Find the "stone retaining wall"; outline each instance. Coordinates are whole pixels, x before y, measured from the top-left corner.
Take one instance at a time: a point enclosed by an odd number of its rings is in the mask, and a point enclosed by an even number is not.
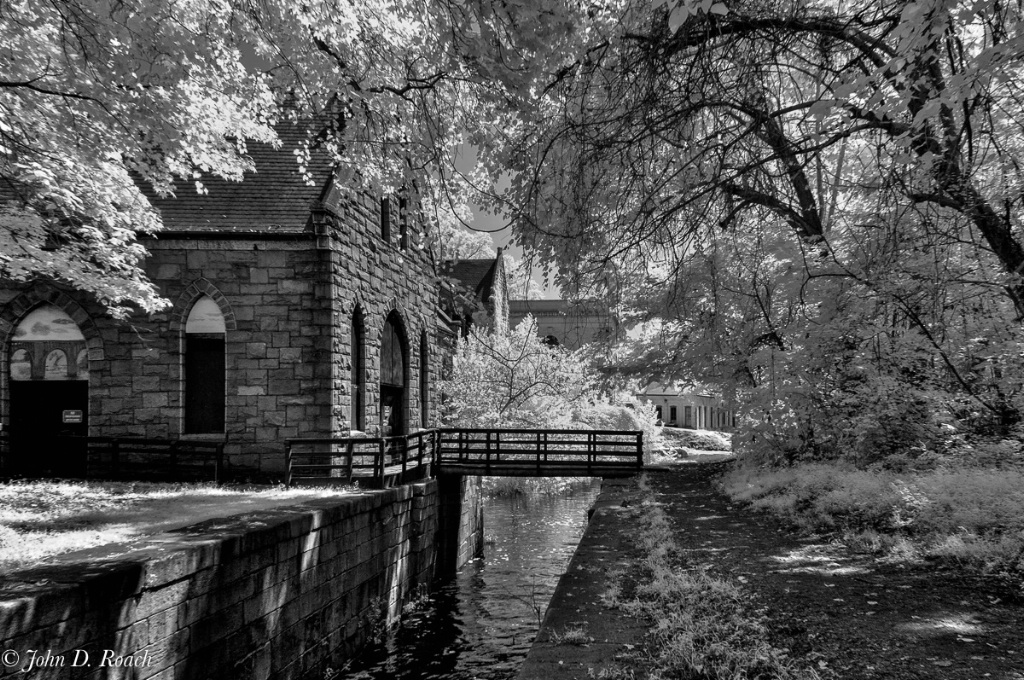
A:
[[[112,556],[110,547],[75,553],[57,565],[10,573],[0,583],[0,656],[2,677],[204,679],[325,678],[328,668],[337,668],[377,630],[397,619],[404,601],[444,571],[462,564],[446,563],[438,548],[445,532],[454,530],[460,545],[470,546],[481,540],[482,526],[453,526],[455,517],[477,517],[479,478],[464,484],[465,495],[439,494],[436,480],[380,491],[313,501],[299,505],[207,522],[153,537],[131,553]],[[454,554],[473,557],[472,549],[457,548]],[[30,663],[36,668],[22,676]]]

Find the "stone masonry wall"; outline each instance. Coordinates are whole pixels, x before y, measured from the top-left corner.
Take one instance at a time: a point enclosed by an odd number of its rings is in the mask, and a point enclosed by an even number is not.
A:
[[[331,498],[245,516],[213,521],[156,536],[128,554],[111,557],[109,549],[96,549],[65,557],[58,565],[11,573],[0,580],[0,636],[3,648],[19,655],[14,664],[8,651],[1,677],[16,676],[34,659],[50,665],[31,674],[31,678],[246,679],[324,678],[327,667],[338,668],[375,629],[397,619],[404,599],[429,582],[443,567],[437,552],[441,514],[477,504],[478,495],[445,509],[434,480],[345,498]],[[106,654],[108,663],[120,658],[121,666],[101,666]]]
[[[107,317],[103,308],[87,296],[50,284],[0,287],[0,423],[9,428],[9,333],[32,307],[57,295],[73,319],[79,320],[90,346],[88,433],[93,436],[132,436],[226,441],[229,472],[252,469],[273,473],[284,470],[283,443],[287,438],[347,435],[351,427],[351,355],[352,315],[358,304],[364,314],[364,418],[368,435],[379,432],[380,339],[388,313],[398,312],[407,351],[405,417],[410,432],[421,424],[421,370],[427,371],[428,413],[436,413],[436,391],[442,358],[437,317],[437,281],[414,221],[409,221],[407,246],[402,248],[398,201],[394,201],[391,241],[384,242],[380,230],[381,206],[378,197],[333,189],[311,213],[310,231],[278,233],[172,232],[148,242],[147,274],[173,306],[165,311],[120,322]],[[193,304],[204,294],[215,300],[225,319],[226,382],[225,433],[208,435],[184,435],[184,323]],[[427,361],[421,361],[421,340],[427,338]]]

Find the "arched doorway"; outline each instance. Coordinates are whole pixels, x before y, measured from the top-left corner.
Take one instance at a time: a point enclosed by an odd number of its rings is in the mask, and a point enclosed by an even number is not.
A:
[[[408,355],[407,342],[401,320],[397,312],[391,312],[385,322],[381,342],[380,424],[382,436],[398,436],[406,433],[406,401],[408,370]]]
[[[86,341],[77,324],[60,308],[47,304],[34,309],[17,324],[11,338],[9,358],[10,392],[10,422],[12,453],[10,473],[34,476],[82,476],[85,472],[86,454],[84,442],[64,439],[70,436],[84,436],[88,434],[89,363]]]

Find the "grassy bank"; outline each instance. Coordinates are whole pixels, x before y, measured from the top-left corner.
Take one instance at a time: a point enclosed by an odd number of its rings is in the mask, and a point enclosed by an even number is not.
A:
[[[1018,579],[1024,576],[1024,472],[1018,469],[944,469],[899,473],[882,470],[861,470],[843,464],[804,464],[786,469],[737,468],[723,479],[723,489],[733,500],[749,504],[753,509],[770,512],[809,532],[835,534],[856,550],[910,559],[934,558],[952,561],[969,568]]]
[[[642,661],[650,669],[648,677],[654,680],[673,678],[703,678],[709,680],[756,678],[763,680],[818,680],[815,670],[796,667],[784,651],[771,646],[762,619],[750,606],[751,598],[738,581],[711,573],[699,565],[689,563],[675,542],[668,519],[660,506],[656,504],[650,489],[642,479],[641,489],[645,497],[640,508],[638,542],[642,553],[639,576],[634,599],[616,603],[631,614],[654,623],[647,658]]]
[[[483,490],[485,495],[489,497],[531,496],[558,495],[576,489],[590,487],[594,482],[594,478],[588,477],[554,477],[546,478],[524,477],[497,477],[485,476],[483,480]]]
[[[164,484],[121,482],[68,482],[25,481],[0,484],[0,572],[25,567],[59,554],[107,544],[124,542],[204,520],[238,514],[323,496],[351,493],[349,489],[286,489],[282,487],[219,487],[212,484]]]

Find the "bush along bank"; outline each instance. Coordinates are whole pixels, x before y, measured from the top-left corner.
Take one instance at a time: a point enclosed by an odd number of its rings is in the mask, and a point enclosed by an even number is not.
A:
[[[615,593],[615,603],[631,615],[652,623],[646,651],[636,661],[650,669],[648,677],[654,680],[669,678],[698,678],[710,680],[757,678],[764,680],[820,680],[814,669],[798,667],[785,652],[770,645],[762,616],[751,607],[752,597],[737,580],[716,575],[702,565],[689,562],[676,543],[666,514],[656,502],[651,489],[643,476],[639,484],[644,497],[639,509],[637,543],[641,553],[633,599],[626,599]]]
[[[783,469],[740,467],[723,477],[722,490],[733,500],[778,516],[805,532],[834,534],[853,550],[905,560],[937,559],[1007,579],[1018,593],[1024,597],[1024,473],[1019,469],[960,468],[897,472],[886,470],[864,470],[840,463],[806,463]]]

